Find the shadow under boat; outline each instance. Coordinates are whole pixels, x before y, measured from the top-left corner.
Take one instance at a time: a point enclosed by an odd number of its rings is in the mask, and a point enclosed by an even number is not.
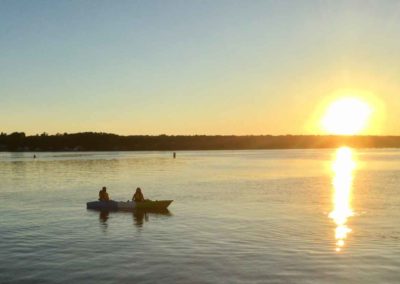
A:
[[[133,218],[134,224],[134,225],[138,227],[142,227],[144,223],[149,221],[152,217],[158,218],[159,217],[170,217],[174,215],[167,209],[154,209],[146,210],[140,209],[136,209],[132,211],[128,211],[104,210],[100,210],[99,213],[99,220],[102,225],[106,227],[107,227],[107,222],[109,218],[110,213],[115,214],[126,214],[131,213]]]
[[[109,213],[111,212],[107,211],[100,211],[99,218],[100,222],[105,224],[109,218]]]
[[[132,212],[133,219],[134,221],[134,225],[138,227],[142,227],[144,223],[149,221],[150,217],[150,216],[155,217],[162,217],[160,216],[171,217],[172,213],[167,209],[145,210],[137,209],[133,211]]]

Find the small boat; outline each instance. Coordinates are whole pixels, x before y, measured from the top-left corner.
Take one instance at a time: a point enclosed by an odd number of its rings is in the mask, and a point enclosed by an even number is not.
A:
[[[87,202],[87,209],[116,211],[119,210],[125,211],[144,210],[165,210],[174,200],[158,200],[154,201],[150,200],[146,200],[141,202],[129,201],[124,202],[122,201],[115,201],[112,200],[108,201],[95,201]]]

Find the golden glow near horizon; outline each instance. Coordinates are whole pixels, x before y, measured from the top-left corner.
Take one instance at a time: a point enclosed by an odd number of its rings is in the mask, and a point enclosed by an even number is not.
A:
[[[370,117],[372,113],[372,108],[369,104],[362,100],[357,98],[351,97],[347,97],[336,100],[328,107],[321,121],[322,127],[326,132],[330,134],[347,135],[353,135],[358,134],[364,130],[367,126]]]
[[[334,189],[333,202],[333,209],[328,216],[336,223],[335,235],[336,243],[336,251],[340,252],[344,246],[347,235],[352,231],[347,225],[347,221],[349,217],[353,216],[353,211],[351,207],[351,200],[353,177],[353,172],[356,166],[356,164],[353,158],[353,153],[351,149],[347,147],[342,147],[337,150],[335,159],[332,165],[332,169],[334,173],[333,184]]]

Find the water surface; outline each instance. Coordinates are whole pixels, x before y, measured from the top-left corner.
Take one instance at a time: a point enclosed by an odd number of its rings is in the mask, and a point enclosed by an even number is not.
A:
[[[330,150],[206,151],[178,152],[174,160],[171,152],[112,152],[36,153],[37,158],[33,159],[33,153],[0,153],[0,237],[0,283],[134,283],[398,283],[400,279],[400,229],[398,225],[400,214],[400,150]],[[103,213],[86,210],[85,202],[97,199],[98,191],[105,184],[113,200],[129,200],[137,186],[141,186],[147,199],[174,199],[168,213],[161,214]]]

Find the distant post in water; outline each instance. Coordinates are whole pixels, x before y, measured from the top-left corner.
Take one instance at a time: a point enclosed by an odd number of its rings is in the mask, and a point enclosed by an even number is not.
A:
[[[176,156],[176,152],[173,152],[173,157],[175,160]]]

